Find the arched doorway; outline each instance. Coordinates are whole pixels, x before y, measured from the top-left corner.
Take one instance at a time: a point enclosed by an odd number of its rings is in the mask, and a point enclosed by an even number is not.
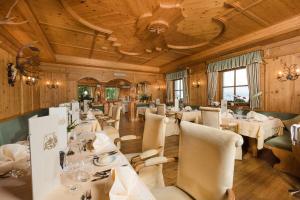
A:
[[[87,100],[91,100],[91,101],[96,103],[101,101],[102,89],[101,83],[97,80],[93,78],[89,77],[84,77],[86,78],[83,78],[78,81],[77,80],[78,96],[78,100],[80,101]]]

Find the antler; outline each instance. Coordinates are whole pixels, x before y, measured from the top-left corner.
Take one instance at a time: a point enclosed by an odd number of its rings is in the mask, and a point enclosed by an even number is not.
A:
[[[1,19],[0,21],[0,25],[19,25],[27,23],[29,21],[25,20],[20,22],[17,22],[13,21],[17,18],[15,17],[10,17],[11,13],[13,9],[17,4],[19,1],[20,0],[15,0],[14,4],[11,6],[8,12],[2,21]]]

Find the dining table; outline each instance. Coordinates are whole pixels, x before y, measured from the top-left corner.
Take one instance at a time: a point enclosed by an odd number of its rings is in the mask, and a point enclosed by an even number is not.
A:
[[[110,199],[109,196],[110,189],[113,183],[113,179],[111,173],[113,169],[125,167],[127,168],[138,177],[136,173],[125,156],[107,136],[105,132],[80,132],[84,130],[86,125],[81,123],[76,130],[79,137],[75,137],[74,141],[69,143],[76,143],[84,139],[86,141],[90,139],[95,140],[97,134],[104,135],[108,138],[100,142],[100,149],[80,150],[73,146],[72,150],[75,154],[67,156],[67,160],[77,162],[86,161],[90,162],[90,169],[89,167],[90,178],[86,181],[81,182],[76,180],[75,184],[79,187],[75,191],[71,191],[64,185],[62,183],[57,185],[51,192],[47,194],[45,200],[55,200],[59,199],[68,200],[77,200],[83,199],[82,197],[87,191],[91,191],[92,199],[97,199],[106,200]],[[29,168],[27,172],[23,176],[16,178],[14,177],[0,178],[0,200],[31,200],[33,195],[32,194],[31,169]],[[93,160],[94,156],[100,156],[103,155],[114,156],[113,161],[105,164],[96,165]],[[144,191],[149,191],[146,193],[151,194],[150,190],[147,187],[142,181],[138,181],[138,186]],[[102,179],[97,178],[96,173],[106,172],[110,172],[109,176]],[[108,153],[110,152],[115,152],[112,154]]]
[[[249,138],[250,148],[254,157],[258,156],[257,155],[257,150],[259,150],[263,149],[265,140],[274,136],[283,134],[283,131],[284,125],[280,119],[272,117],[268,117],[268,119],[266,120],[258,120],[254,118],[248,118],[245,116],[239,116],[234,118],[232,117],[229,118],[225,116],[226,117],[222,117],[222,123],[221,127],[224,129],[228,129],[233,131],[243,136],[245,136]]]

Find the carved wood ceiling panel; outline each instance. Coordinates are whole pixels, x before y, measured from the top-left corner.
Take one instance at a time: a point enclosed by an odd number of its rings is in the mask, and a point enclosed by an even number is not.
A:
[[[16,50],[22,45],[37,41],[36,46],[41,49],[42,60],[56,62],[52,59],[57,55],[66,55],[78,57],[113,61],[136,64],[158,67],[177,65],[179,60],[186,60],[190,57],[194,60],[195,56],[210,50],[241,37],[267,28],[273,25],[300,15],[300,0],[174,0],[47,0],[19,0],[11,14],[16,22],[28,21],[26,23],[18,25],[1,24],[15,0],[0,1],[0,47]],[[296,34],[291,33],[284,36],[277,36],[278,39],[266,39],[266,41],[273,41],[290,37]]]

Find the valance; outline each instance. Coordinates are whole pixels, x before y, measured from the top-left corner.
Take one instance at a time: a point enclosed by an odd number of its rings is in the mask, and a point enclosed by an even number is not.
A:
[[[183,70],[181,71],[175,72],[166,74],[166,80],[171,81],[169,80],[174,80],[186,78],[188,75],[188,74],[187,70]]]
[[[213,63],[209,63],[208,66],[208,72],[216,72],[231,69],[242,67],[245,67],[251,64],[256,63],[262,63],[262,58],[261,51],[254,51],[256,52],[251,52],[246,54],[234,57],[224,60],[218,61]]]

